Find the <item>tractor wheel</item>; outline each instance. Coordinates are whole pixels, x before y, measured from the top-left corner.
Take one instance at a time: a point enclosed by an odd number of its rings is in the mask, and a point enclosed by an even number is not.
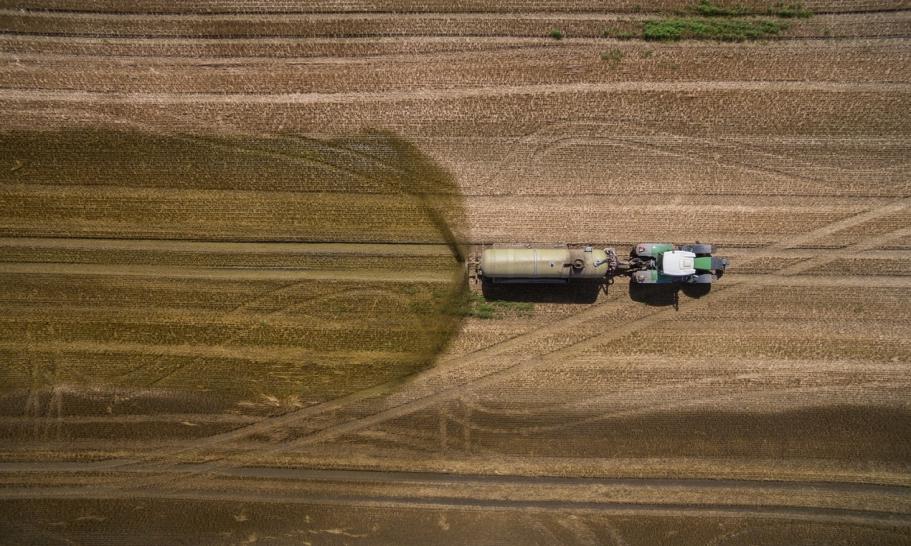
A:
[[[708,244],[694,244],[690,245],[687,245],[683,248],[698,255],[711,255],[713,251],[712,245]]]

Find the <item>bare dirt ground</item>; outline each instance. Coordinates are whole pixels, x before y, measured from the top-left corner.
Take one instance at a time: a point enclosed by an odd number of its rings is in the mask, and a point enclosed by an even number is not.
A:
[[[873,0],[804,2],[814,13],[767,42],[657,42],[605,38],[602,33],[689,8],[691,2],[461,1],[445,9],[411,1],[328,2],[315,6],[276,2],[49,2],[0,2],[0,535],[7,543],[160,543],[431,544],[906,544],[911,538],[911,129],[911,3]],[[505,307],[484,321],[451,301],[457,285],[453,237],[471,252],[491,243],[592,243],[623,248],[636,241],[714,242],[733,263],[727,275],[703,297],[636,291],[621,280],[595,296],[544,288],[510,294],[534,307]],[[364,130],[389,131],[415,151],[364,140]]]

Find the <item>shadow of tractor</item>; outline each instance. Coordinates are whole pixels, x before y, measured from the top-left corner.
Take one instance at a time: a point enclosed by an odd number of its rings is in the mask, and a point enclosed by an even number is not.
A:
[[[604,293],[609,289],[607,284],[596,282],[576,282],[564,284],[499,284],[484,282],[482,286],[482,294],[487,301],[575,304],[591,304],[596,302],[600,294]],[[628,286],[629,297],[634,301],[651,306],[678,306],[680,292],[692,299],[698,299],[708,294],[711,289],[711,284],[686,284],[682,285],[666,284],[641,284],[630,282]]]
[[[576,282],[564,284],[499,284],[484,282],[482,286],[482,293],[487,301],[495,301],[499,300],[506,301],[540,303],[588,304],[594,303],[602,289],[603,284],[598,282]]]
[[[667,284],[642,284],[631,282],[629,284],[629,295],[632,300],[641,303],[652,306],[678,306],[680,292],[692,299],[698,299],[708,294],[711,289],[711,284],[685,284],[681,285]]]

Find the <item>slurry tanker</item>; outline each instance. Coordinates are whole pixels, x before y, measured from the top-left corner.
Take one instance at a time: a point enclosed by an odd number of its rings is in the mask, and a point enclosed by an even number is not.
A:
[[[710,284],[721,277],[727,266],[727,260],[713,255],[713,246],[706,244],[689,244],[678,246],[667,243],[640,243],[633,247],[628,260],[620,260],[612,248],[598,249],[587,246],[576,248],[565,246],[550,248],[492,248],[484,249],[477,265],[476,274],[481,281],[492,283],[566,283],[578,280],[612,282],[613,278],[621,276],[629,277],[631,282],[641,284]]]

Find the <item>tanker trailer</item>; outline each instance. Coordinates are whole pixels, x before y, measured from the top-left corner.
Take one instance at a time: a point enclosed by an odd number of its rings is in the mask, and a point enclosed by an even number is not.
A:
[[[710,284],[722,276],[728,264],[727,260],[713,255],[713,245],[696,243],[678,246],[668,243],[639,243],[633,247],[628,261],[619,261],[613,248],[594,249],[590,246],[572,248],[567,246],[547,248],[496,248],[484,249],[476,270],[477,278],[490,283],[566,283],[575,279],[611,283],[614,277],[629,277],[633,284]]]
[[[552,248],[493,248],[484,250],[477,268],[477,276],[486,282],[499,283],[565,283],[575,279],[581,280],[602,281],[617,267],[616,257],[610,249],[594,249],[590,246],[579,248],[570,248],[565,246]]]

